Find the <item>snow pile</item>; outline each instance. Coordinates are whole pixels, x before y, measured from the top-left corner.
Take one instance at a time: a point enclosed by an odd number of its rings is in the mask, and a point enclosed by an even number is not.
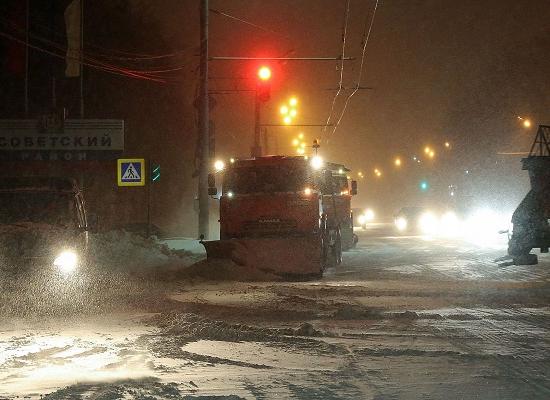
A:
[[[250,341],[263,342],[267,341],[276,342],[295,342],[295,338],[300,336],[307,337],[323,336],[322,332],[316,329],[310,323],[302,322],[297,328],[273,328],[252,326],[243,324],[233,324],[223,321],[212,320],[193,313],[185,313],[171,312],[155,317],[152,322],[163,329],[166,334],[171,335],[178,335],[186,340],[190,342],[198,340],[215,340],[236,342],[241,341]]]
[[[123,269],[132,271],[133,270],[163,268],[180,268],[189,266],[198,261],[197,257],[192,254],[178,251],[177,253],[173,252],[166,246],[158,243],[152,239],[147,239],[135,234],[121,230],[117,230],[104,233],[94,234],[90,235],[90,254],[95,262],[111,268]]]
[[[282,277],[261,270],[239,265],[230,260],[220,259],[212,259],[208,260],[203,260],[187,268],[183,269],[177,274],[177,278],[182,279],[186,279],[210,281],[233,281],[250,282],[273,281],[281,281]]]

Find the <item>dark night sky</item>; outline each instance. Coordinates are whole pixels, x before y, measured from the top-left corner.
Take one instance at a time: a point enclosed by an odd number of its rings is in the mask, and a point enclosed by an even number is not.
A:
[[[390,212],[403,205],[419,202],[430,195],[418,193],[417,184],[422,177],[430,179],[434,194],[444,192],[448,184],[454,184],[480,199],[511,199],[510,204],[517,204],[528,182],[517,157],[497,156],[497,151],[526,151],[535,132],[521,129],[516,116],[529,116],[535,124],[550,122],[550,25],[550,2],[541,0],[381,0],[367,51],[362,84],[375,90],[358,92],[351,101],[341,124],[334,135],[324,134],[320,128],[302,129],[308,139],[322,137],[322,155],[366,173],[356,205],[372,205]],[[98,117],[122,116],[128,123],[129,152],[147,152],[175,170],[166,180],[173,183],[185,175],[181,198],[191,198],[194,182],[190,177],[196,129],[193,102],[197,86],[198,0],[178,0],[104,0],[88,2],[87,40],[105,47],[156,54],[186,49],[179,58],[165,60],[163,65],[185,64],[185,68],[173,76],[178,83],[163,85],[93,72],[87,74],[89,112]],[[339,56],[346,0],[211,0],[210,7],[253,22],[281,34],[267,33],[211,12],[210,55],[278,56],[292,50],[292,56]],[[293,93],[300,98],[300,122],[325,123],[334,93],[323,89],[337,87],[339,76],[338,61],[326,62],[290,62],[275,65],[272,99],[263,112],[263,122],[278,122],[277,110],[283,100]],[[249,150],[253,127],[252,95],[215,95],[216,105],[211,113],[219,134],[217,148],[219,156],[246,156]],[[353,86],[358,75],[362,31],[374,5],[374,0],[351,0],[347,54],[357,59],[344,66],[344,86]],[[249,88],[251,83],[245,79],[225,79],[252,76],[256,65],[251,63],[212,61],[211,66],[211,89]],[[427,143],[438,149],[436,160],[430,168],[412,166],[407,161],[398,175],[390,164],[397,154],[404,160],[420,153]],[[270,135],[277,138],[280,151],[290,152],[290,140],[298,131],[294,128],[270,128]],[[14,103],[14,94],[3,91],[1,103]],[[339,115],[347,92],[343,92],[336,104],[335,115]],[[383,178],[375,181],[372,171],[376,166],[383,171]],[[442,147],[446,139],[452,143],[453,150],[446,153]],[[192,212],[178,211],[178,215],[191,216]],[[473,172],[466,178],[463,173],[466,168]],[[4,62],[3,83],[7,79]],[[11,112],[5,107],[2,117]]]

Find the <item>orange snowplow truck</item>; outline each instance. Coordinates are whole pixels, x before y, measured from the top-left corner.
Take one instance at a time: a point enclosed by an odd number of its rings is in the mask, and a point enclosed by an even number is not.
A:
[[[342,258],[338,253],[336,230],[329,228],[325,216],[322,212],[322,195],[316,182],[323,172],[314,168],[306,157],[276,156],[268,156],[234,161],[224,172],[222,192],[220,199],[220,240],[202,242],[206,249],[208,259],[229,259],[238,264],[287,278],[320,277],[325,267],[335,265]]]

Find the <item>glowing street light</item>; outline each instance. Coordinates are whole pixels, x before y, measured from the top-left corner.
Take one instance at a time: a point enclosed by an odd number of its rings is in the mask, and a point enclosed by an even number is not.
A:
[[[216,160],[214,164],[214,167],[216,172],[220,172],[224,170],[225,168],[225,163],[221,160]]]
[[[305,154],[305,149],[301,147],[298,147],[300,148],[296,148],[298,149],[296,150],[298,154],[302,155]]]
[[[318,156],[314,156],[311,160],[311,165],[313,168],[313,169],[317,170],[321,169],[323,165],[323,162],[322,158]]]
[[[288,101],[281,106],[279,110],[280,113],[283,117],[283,123],[286,125],[291,125],[294,118],[296,118],[298,111],[297,113],[297,108],[296,108],[298,101],[295,97],[291,97]]]
[[[444,144],[447,149],[451,148],[450,147],[450,144],[447,140]]]
[[[364,174],[360,171],[359,170],[358,175],[360,178],[364,178]]]
[[[402,163],[400,158],[398,156],[394,161],[394,163],[396,167],[400,167]]]
[[[530,128],[531,126],[531,122],[528,118],[524,118],[520,116],[517,116],[517,118],[521,121],[524,128]]]
[[[292,145],[295,147],[299,146],[299,140],[295,138],[295,139],[292,140]]]
[[[304,143],[303,141],[301,144],[300,142],[300,147],[305,149],[306,145],[305,141]]]
[[[304,138],[304,134],[303,133],[299,133],[298,137],[299,139],[303,139]]]
[[[432,150],[431,150],[428,155],[429,157],[429,158],[433,159],[435,155],[435,152]]]

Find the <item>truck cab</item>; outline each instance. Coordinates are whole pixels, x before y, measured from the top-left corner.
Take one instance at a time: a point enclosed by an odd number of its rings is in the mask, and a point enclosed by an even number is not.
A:
[[[63,272],[70,272],[83,263],[87,254],[88,244],[88,223],[83,195],[75,181],[67,178],[18,177],[0,179],[0,238],[2,245],[0,252],[2,264],[19,269],[33,267],[55,267]]]

